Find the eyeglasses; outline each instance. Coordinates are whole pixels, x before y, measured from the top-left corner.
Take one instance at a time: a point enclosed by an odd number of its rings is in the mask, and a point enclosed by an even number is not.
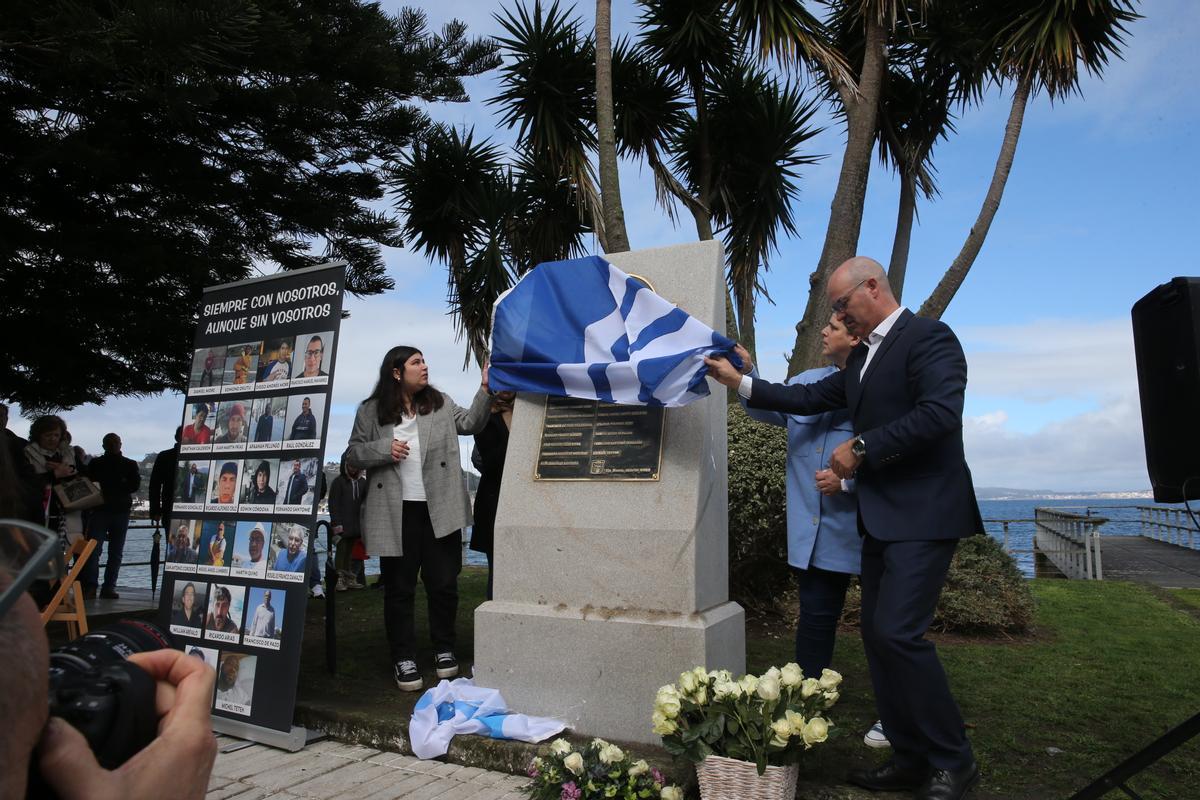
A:
[[[35,580],[60,580],[65,573],[62,544],[57,534],[43,527],[16,519],[0,519],[0,560],[13,574],[13,581],[0,595],[0,617],[1,619]]]
[[[862,286],[868,279],[864,279],[857,284],[849,291],[831,304],[831,310],[835,313],[844,313],[848,305],[850,298],[856,290]]]
[[[305,356],[307,357],[314,358],[319,356],[323,353],[323,349],[317,349],[313,350],[305,350]]]

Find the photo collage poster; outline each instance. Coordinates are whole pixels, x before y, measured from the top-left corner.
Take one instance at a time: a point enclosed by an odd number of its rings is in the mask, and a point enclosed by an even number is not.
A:
[[[340,262],[206,289],[202,298],[184,405],[173,509],[166,537],[165,579],[158,616],[185,652],[205,660],[217,673],[212,714],[283,732],[291,728],[307,597],[311,536],[315,526],[343,299],[345,268]]]

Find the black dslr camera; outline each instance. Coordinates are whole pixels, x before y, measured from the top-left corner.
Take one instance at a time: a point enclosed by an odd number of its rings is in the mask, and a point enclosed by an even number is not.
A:
[[[118,767],[150,743],[157,736],[156,682],[148,673],[126,660],[131,654],[173,647],[173,640],[169,633],[148,622],[127,620],[95,630],[52,651],[50,655],[49,682],[49,714],[64,719],[83,734],[100,765],[107,769]],[[27,797],[53,797],[35,767],[30,770]]]

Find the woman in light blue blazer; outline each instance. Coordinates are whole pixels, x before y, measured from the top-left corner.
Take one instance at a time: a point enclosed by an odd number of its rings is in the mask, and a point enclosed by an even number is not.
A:
[[[419,691],[424,684],[417,667],[413,601],[418,573],[425,587],[437,678],[448,678],[459,674],[454,652],[457,605],[457,579],[462,563],[462,529],[472,523],[470,504],[460,460],[458,436],[475,434],[484,428],[490,411],[486,366],[481,386],[468,410],[428,384],[428,367],[420,350],[398,345],[385,354],[374,391],[359,407],[345,456],[348,463],[366,470],[367,490],[362,512],[362,534],[367,552],[379,557],[384,594],[384,619],[396,683],[402,691]]]

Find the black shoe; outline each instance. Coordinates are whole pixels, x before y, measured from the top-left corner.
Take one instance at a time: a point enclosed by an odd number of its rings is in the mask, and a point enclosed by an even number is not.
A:
[[[394,675],[396,683],[399,689],[403,691],[419,691],[423,686],[423,680],[417,669],[415,661],[411,660],[404,660],[396,662],[394,666]]]
[[[914,796],[916,800],[962,800],[979,780],[980,774],[977,763],[973,761],[967,766],[956,770],[934,769],[927,780],[920,787]]]
[[[102,588],[99,592],[99,597],[102,599],[110,599],[115,600],[120,598],[120,596],[113,588]]]
[[[97,596],[97,586],[84,586],[81,588],[83,600],[94,600]]]
[[[459,673],[459,668],[457,660],[452,652],[443,652],[437,654],[435,660],[436,674],[439,679],[456,677]]]
[[[928,775],[928,770],[923,768],[905,768],[898,765],[893,761],[889,761],[876,768],[851,771],[847,778],[848,782],[861,787],[875,791],[912,791],[923,785]]]

